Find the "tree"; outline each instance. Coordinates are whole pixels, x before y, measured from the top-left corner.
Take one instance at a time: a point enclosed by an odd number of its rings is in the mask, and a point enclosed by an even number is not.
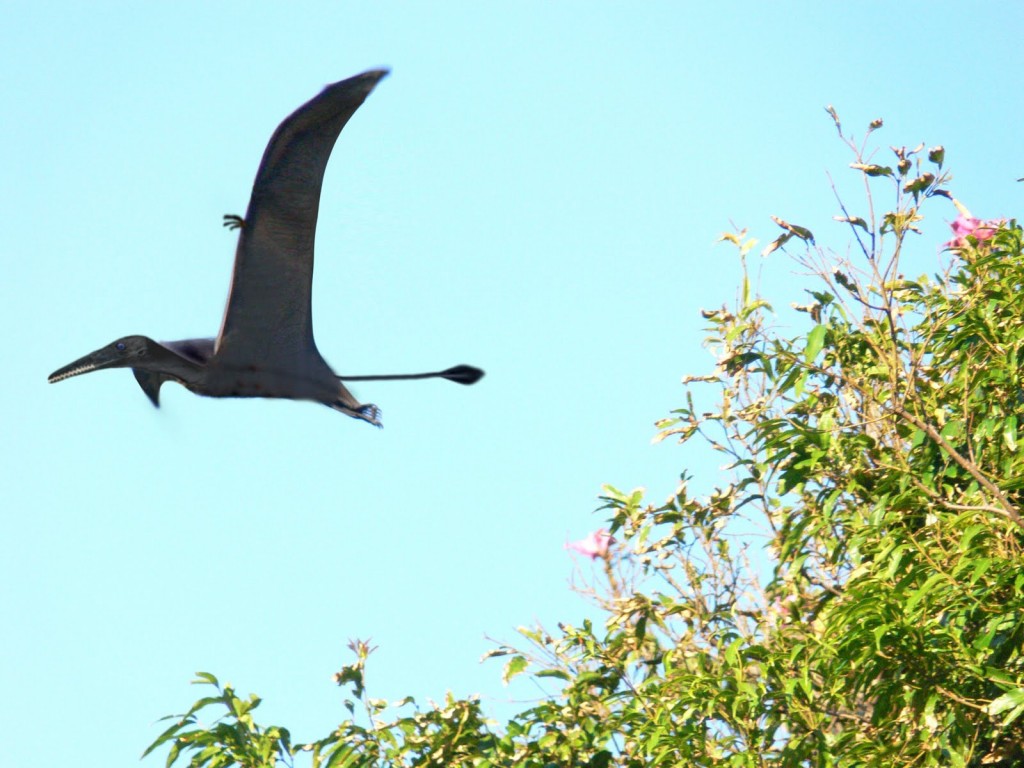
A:
[[[722,237],[738,249],[744,277],[734,305],[703,313],[718,366],[708,375],[685,377],[685,405],[658,424],[658,438],[701,443],[728,457],[729,471],[706,496],[691,495],[685,473],[674,497],[662,505],[645,503],[642,493],[605,488],[604,510],[614,539],[588,551],[603,568],[590,594],[605,609],[606,623],[523,629],[522,647],[499,646],[488,655],[505,658],[505,679],[528,673],[556,689],[501,728],[487,719],[477,701],[453,699],[422,709],[409,699],[394,709],[366,694],[364,674],[370,646],[354,642],[355,661],[335,676],[351,693],[348,719],[324,739],[293,744],[287,729],[255,725],[256,696],[244,700],[206,673],[197,681],[217,689],[174,721],[146,752],[170,743],[169,765],[188,756],[192,766],[275,766],[308,751],[314,766],[1006,766],[1024,765],[1024,598],[1021,417],[1024,413],[1024,264],[1021,228],[1013,221],[979,221],[950,196],[943,148],[893,148],[892,166],[870,163],[865,148],[882,121],[874,121],[860,144],[845,134],[834,110],[828,109],[867,189],[865,216],[854,216],[839,202],[857,256],[848,258],[817,245],[810,229],[775,218],[783,232],[763,253],[799,246],[795,259],[813,274],[808,303],[795,306],[804,330],[787,337],[773,327],[775,311],[753,286],[745,263],[755,243],[742,232]],[[900,262],[927,210],[952,203],[960,211],[942,274],[907,279]],[[224,720],[202,727],[195,715],[207,708],[224,709]],[[895,201],[891,210],[875,215],[878,185]]]

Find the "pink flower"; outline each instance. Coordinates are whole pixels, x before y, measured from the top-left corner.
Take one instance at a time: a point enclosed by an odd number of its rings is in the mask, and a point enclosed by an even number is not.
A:
[[[968,245],[967,237],[973,237],[980,243],[991,239],[1004,220],[983,221],[962,211],[956,220],[950,225],[954,235],[953,239],[946,243],[945,247],[951,249],[962,248]]]
[[[570,542],[565,545],[566,549],[572,550],[584,555],[588,556],[592,559],[606,556],[610,545],[614,540],[606,529],[602,528],[591,533],[582,540]]]

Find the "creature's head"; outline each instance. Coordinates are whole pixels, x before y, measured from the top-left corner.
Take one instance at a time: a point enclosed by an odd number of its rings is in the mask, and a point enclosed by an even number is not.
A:
[[[160,347],[157,343],[146,337],[138,334],[121,338],[53,372],[47,379],[51,384],[74,376],[98,370],[109,368],[145,366],[145,361],[155,347]]]

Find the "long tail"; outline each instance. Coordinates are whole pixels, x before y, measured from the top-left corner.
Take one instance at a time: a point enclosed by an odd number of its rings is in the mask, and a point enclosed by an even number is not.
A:
[[[485,375],[483,370],[470,365],[458,365],[443,371],[435,372],[411,374],[371,375],[351,376],[338,376],[340,381],[371,381],[394,380],[405,380],[435,378],[442,378],[465,385],[471,385],[477,382]]]

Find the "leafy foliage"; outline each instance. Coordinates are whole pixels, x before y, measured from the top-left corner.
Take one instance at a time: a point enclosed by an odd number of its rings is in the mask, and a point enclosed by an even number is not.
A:
[[[522,628],[522,648],[501,645],[487,655],[504,659],[504,680],[527,674],[554,689],[501,728],[486,718],[477,701],[452,699],[422,709],[411,698],[394,705],[369,697],[365,686],[366,642],[349,645],[357,659],[334,678],[355,697],[344,701],[350,715],[330,735],[308,744],[293,743],[286,728],[257,726],[251,716],[260,699],[242,699],[207,673],[196,680],[218,692],[199,700],[146,750],[170,744],[167,766],[188,756],[190,766],[284,766],[308,752],[314,768],[363,766],[1010,766],[1024,764],[1024,568],[1024,481],[1024,310],[1024,234],[1015,222],[991,222],[956,241],[941,275],[908,279],[900,260],[928,207],[950,199],[943,147],[893,148],[893,163],[880,166],[844,133],[836,112],[828,109],[868,191],[865,215],[851,215],[840,201],[857,259],[841,257],[817,244],[809,228],[773,218],[783,232],[763,253],[800,243],[797,260],[815,276],[808,303],[793,307],[807,319],[804,331],[788,337],[774,329],[775,309],[753,288],[745,263],[755,243],[742,232],[722,237],[737,248],[745,271],[735,305],[702,313],[718,366],[709,375],[686,377],[685,405],[660,422],[657,439],[695,440],[728,457],[728,475],[712,492],[699,498],[689,494],[687,475],[664,505],[645,503],[642,492],[606,487],[603,502],[615,542],[598,556],[598,581],[588,592],[605,610],[605,625]],[[894,208],[876,215],[874,185],[884,185]],[[212,726],[201,725],[197,715],[210,708],[224,713]]]

